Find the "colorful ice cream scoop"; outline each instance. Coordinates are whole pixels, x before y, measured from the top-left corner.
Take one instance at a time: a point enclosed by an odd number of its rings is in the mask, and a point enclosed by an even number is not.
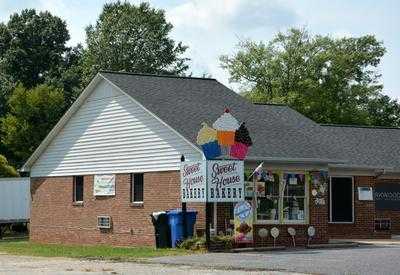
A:
[[[230,146],[234,144],[235,135],[235,131],[239,128],[239,124],[237,120],[231,115],[229,109],[225,109],[225,110],[224,114],[215,121],[213,125],[213,128],[217,130],[218,143],[221,145],[226,146]]]
[[[217,141],[217,131],[214,129],[208,126],[207,123],[203,122],[202,127],[198,133],[197,140],[197,144],[201,146],[206,159],[213,159],[221,155],[221,150],[220,146]]]
[[[248,152],[248,148],[252,145],[252,141],[248,130],[245,125],[245,123],[242,123],[239,128],[235,133],[235,143],[231,148],[230,153],[231,157],[236,158],[241,160],[245,159],[246,156]]]

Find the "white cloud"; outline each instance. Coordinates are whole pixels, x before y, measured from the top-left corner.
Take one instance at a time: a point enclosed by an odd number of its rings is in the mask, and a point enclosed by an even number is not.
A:
[[[268,39],[281,28],[285,28],[296,22],[297,16],[290,7],[281,1],[275,0],[260,0],[256,1],[236,0],[223,0],[219,1],[209,0],[191,0],[166,10],[167,20],[174,24],[173,37],[189,46],[188,55],[193,61],[192,66],[192,70],[198,75],[208,73],[222,82],[234,88],[238,86],[230,84],[228,80],[229,76],[228,73],[220,68],[219,61],[219,56],[223,54],[231,54],[234,47],[240,40],[248,39],[263,40]]]

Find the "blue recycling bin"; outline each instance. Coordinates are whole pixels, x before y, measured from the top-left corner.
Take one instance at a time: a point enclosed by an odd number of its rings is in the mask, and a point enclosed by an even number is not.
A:
[[[181,209],[175,209],[167,212],[168,218],[168,222],[170,227],[172,248],[173,247],[174,249],[182,240],[183,242],[183,214]],[[194,232],[194,225],[196,221],[197,213],[197,211],[193,210],[187,210],[186,215],[186,225],[187,237],[192,237]]]

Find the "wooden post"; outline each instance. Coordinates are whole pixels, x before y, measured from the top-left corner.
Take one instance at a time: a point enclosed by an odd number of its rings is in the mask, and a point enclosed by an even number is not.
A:
[[[210,233],[211,215],[211,204],[210,202],[206,202],[206,236],[206,247],[207,251],[210,251],[210,246],[211,242]]]
[[[182,202],[181,206],[182,212],[182,218],[183,220],[182,225],[183,229],[182,227],[183,238],[184,240],[187,239],[188,235],[187,228],[187,214],[186,216],[187,210],[187,204],[186,202]],[[185,158],[183,154],[181,157],[181,162],[184,162],[185,160]]]

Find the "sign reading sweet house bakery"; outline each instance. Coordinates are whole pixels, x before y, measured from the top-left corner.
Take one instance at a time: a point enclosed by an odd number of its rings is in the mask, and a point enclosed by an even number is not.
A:
[[[208,202],[235,202],[244,200],[244,165],[243,161],[231,160],[215,160],[211,161],[207,161],[207,175],[208,197]]]
[[[181,198],[182,202],[235,202],[244,200],[244,166],[243,161],[233,160],[214,160],[210,161],[182,162],[180,171],[181,175]]]
[[[197,161],[195,162],[185,162],[181,164],[180,172],[181,176],[181,202],[206,202],[206,163],[203,161]]]

